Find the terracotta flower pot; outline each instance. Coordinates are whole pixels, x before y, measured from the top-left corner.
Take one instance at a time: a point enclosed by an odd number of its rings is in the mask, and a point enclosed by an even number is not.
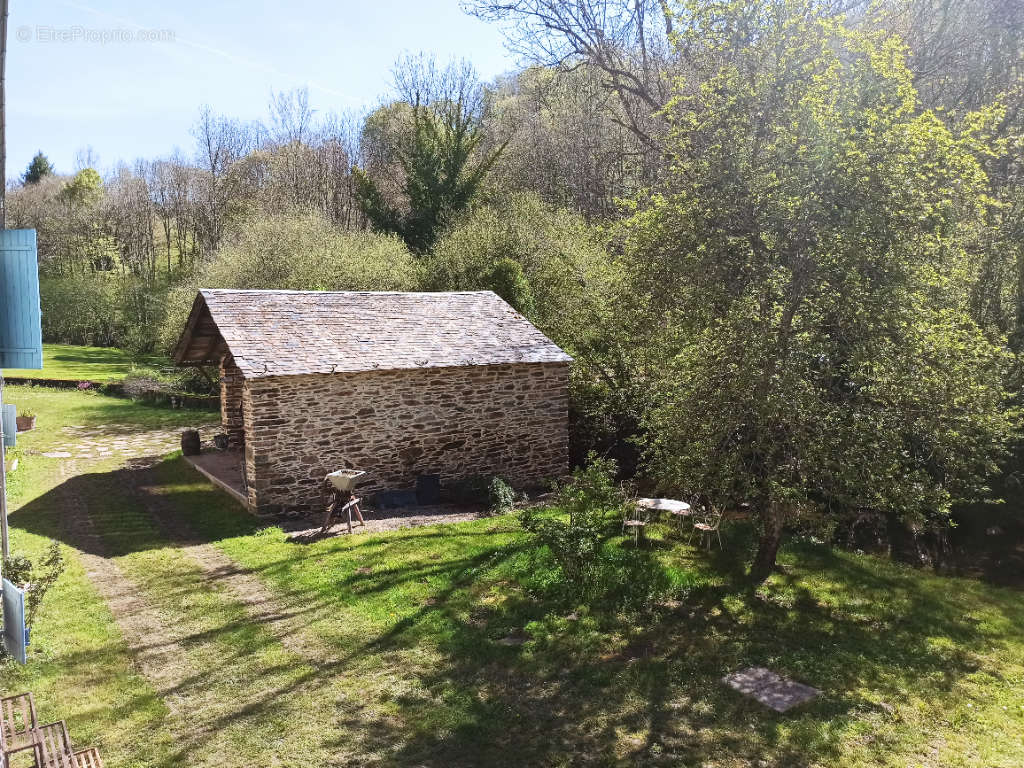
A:
[[[36,416],[16,416],[16,426],[18,432],[28,431],[34,429],[36,422]]]

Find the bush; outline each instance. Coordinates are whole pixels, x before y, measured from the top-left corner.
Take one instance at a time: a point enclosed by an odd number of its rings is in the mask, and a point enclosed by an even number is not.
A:
[[[517,194],[497,205],[479,207],[457,224],[439,240],[432,254],[426,258],[427,283],[431,290],[493,290],[524,314],[554,340],[572,351],[573,345],[592,336],[594,304],[601,304],[612,274],[611,261],[604,249],[599,232],[577,214],[548,206],[534,194]]]
[[[536,311],[532,292],[521,265],[517,262],[508,258],[504,258],[497,261],[483,276],[482,281],[484,286],[498,295],[519,312],[525,316],[530,317],[535,315]]]
[[[67,566],[60,544],[52,540],[44,554],[34,563],[26,557],[18,556],[6,559],[3,568],[4,577],[13,583],[26,588],[26,610],[25,621],[27,627],[31,627],[37,611],[50,588],[55,584]]]
[[[514,510],[515,502],[515,493],[511,486],[500,477],[495,476],[490,482],[488,488],[488,498],[490,510],[496,514],[506,514]]]
[[[107,271],[91,271],[83,274],[70,276],[41,276],[40,283],[43,339],[47,342],[106,347],[117,346],[135,354],[148,354],[155,348],[163,322],[168,289],[165,280],[152,282],[133,275]]]
[[[398,237],[365,232],[351,232],[338,229],[320,216],[293,213],[250,218],[235,225],[212,260],[171,291],[162,336],[163,343],[168,349],[177,341],[199,288],[398,291],[419,289],[422,283],[420,267]]]
[[[609,520],[611,513],[621,508],[622,500],[613,482],[616,469],[614,463],[591,455],[589,465],[573,473],[572,479],[558,491],[556,506],[569,519],[538,515],[530,510],[524,511],[521,520],[523,527],[533,535],[539,544],[547,547],[557,562],[566,580],[571,584],[586,585],[594,577],[593,568],[609,533]]]
[[[542,558],[546,555],[552,559],[559,578],[547,581],[546,586],[575,601],[600,601],[608,608],[645,606],[668,587],[668,579],[651,556],[645,552],[611,546],[608,541],[616,533],[627,499],[614,480],[617,468],[614,461],[598,458],[592,453],[585,468],[575,470],[570,481],[558,490],[555,509],[544,512],[524,510],[520,523],[534,538]]]

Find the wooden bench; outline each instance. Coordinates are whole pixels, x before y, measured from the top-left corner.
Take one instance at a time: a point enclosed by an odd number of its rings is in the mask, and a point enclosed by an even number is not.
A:
[[[35,744],[37,768],[102,768],[102,761],[96,748],[90,748],[75,752],[72,747],[70,738],[64,720],[36,728]]]
[[[43,725],[38,725],[33,696],[30,692],[0,699],[0,768],[9,768],[12,756],[32,749],[36,768],[103,768],[102,760],[96,747],[74,752],[66,725],[63,720]]]
[[[27,692],[11,696],[0,698],[0,753],[5,757],[9,751],[19,750],[33,743],[32,733],[37,726],[37,721],[34,700],[31,693]]]

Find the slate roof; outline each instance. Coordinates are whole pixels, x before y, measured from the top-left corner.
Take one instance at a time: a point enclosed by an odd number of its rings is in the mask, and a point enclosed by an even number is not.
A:
[[[570,362],[571,358],[492,291],[428,293],[370,292],[263,291],[202,289],[197,296],[186,327],[173,354],[178,364],[216,364],[223,353],[229,350],[245,378],[255,378],[338,372],[519,363]]]

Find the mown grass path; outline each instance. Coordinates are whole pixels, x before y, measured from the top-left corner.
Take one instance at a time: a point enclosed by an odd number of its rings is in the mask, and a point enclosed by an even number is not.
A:
[[[137,585],[128,578],[110,554],[103,537],[91,517],[88,502],[66,482],[76,475],[79,468],[77,460],[61,461],[60,470],[61,484],[58,489],[61,512],[61,525],[65,540],[78,542],[82,545],[77,554],[88,578],[102,596],[127,643],[135,664],[157,692],[175,690],[191,672],[180,652],[185,637],[174,629],[178,626],[144,599]],[[164,701],[172,711],[176,710],[174,699],[165,696]]]
[[[245,608],[250,620],[266,629],[287,649],[314,663],[324,663],[326,650],[313,633],[307,631],[302,621],[303,610],[267,588],[257,576],[243,568],[210,543],[203,541],[163,489],[153,459],[131,461],[120,473],[135,502],[146,512],[167,541],[172,543],[200,569],[206,583],[214,585]]]

